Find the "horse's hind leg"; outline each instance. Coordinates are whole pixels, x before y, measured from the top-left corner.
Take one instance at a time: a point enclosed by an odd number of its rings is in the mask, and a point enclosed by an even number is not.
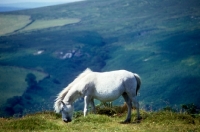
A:
[[[135,96],[133,99],[133,104],[136,108],[137,112],[137,118],[138,120],[141,119],[139,111],[139,104]]]
[[[128,123],[131,122],[131,112],[132,104],[130,99],[128,95],[126,94],[128,93],[123,93],[122,95],[126,103],[128,108],[128,112],[127,117],[124,122],[124,123]]]

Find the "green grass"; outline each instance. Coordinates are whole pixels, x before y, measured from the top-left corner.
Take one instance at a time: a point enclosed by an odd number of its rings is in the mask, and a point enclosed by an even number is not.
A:
[[[125,119],[126,113],[112,117],[106,116],[107,115],[90,114],[85,117],[81,116],[73,119],[73,121],[69,123],[65,123],[61,120],[61,116],[52,112],[44,112],[28,115],[18,119],[10,118],[9,119],[3,118],[0,119],[0,131],[39,131],[47,131],[45,132],[54,131],[69,131],[67,132],[76,131],[84,131],[82,132],[88,131],[103,132],[101,131],[108,132],[116,132],[120,131],[127,132],[133,132],[131,131],[142,132],[170,132],[174,131],[179,132],[183,132],[190,131],[195,132],[200,131],[200,117],[193,117],[189,115],[182,113],[176,113],[168,111],[151,112],[141,111],[141,115],[143,119],[139,122],[134,121],[136,115],[135,111],[132,115],[133,121],[128,124],[119,123]]]

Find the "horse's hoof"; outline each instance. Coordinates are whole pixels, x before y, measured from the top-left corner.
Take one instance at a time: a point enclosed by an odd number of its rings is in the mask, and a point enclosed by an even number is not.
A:
[[[127,120],[120,122],[120,124],[128,124],[132,121],[128,120]]]
[[[142,117],[140,116],[136,119],[138,120],[142,120]]]
[[[140,123],[142,119],[142,117],[137,117],[139,118],[135,119],[133,123]]]
[[[66,123],[71,122],[71,120],[64,119],[63,121]]]

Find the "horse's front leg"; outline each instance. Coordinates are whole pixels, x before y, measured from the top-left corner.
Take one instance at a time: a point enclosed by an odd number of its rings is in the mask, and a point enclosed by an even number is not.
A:
[[[88,115],[87,114],[89,103],[89,98],[90,97],[86,96],[84,98],[84,116]]]
[[[95,113],[96,113],[95,106],[94,99],[91,99],[91,104],[92,112]]]

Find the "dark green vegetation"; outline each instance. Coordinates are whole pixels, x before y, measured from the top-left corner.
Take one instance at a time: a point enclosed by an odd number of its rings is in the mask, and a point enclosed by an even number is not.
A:
[[[5,23],[15,27],[11,27],[8,31],[4,30],[0,39],[0,68],[7,66],[18,67],[47,74],[48,76],[37,82],[38,89],[26,91],[20,95],[21,100],[16,110],[23,114],[28,112],[39,111],[43,109],[52,109],[54,99],[57,94],[82,71],[88,67],[95,71],[104,71],[120,69],[125,69],[139,74],[142,79],[142,84],[139,99],[143,108],[150,110],[158,109],[164,106],[170,106],[179,107],[183,104],[193,103],[199,108],[200,92],[200,9],[200,2],[197,0],[182,0],[178,1],[170,0],[133,0],[89,0],[87,1],[42,8],[6,13],[0,15],[6,20],[10,20],[9,15],[15,16],[20,16],[23,22],[19,20],[21,25],[10,24],[16,20],[9,21]],[[76,110],[83,109],[81,100],[78,100],[75,105]],[[115,102],[118,104],[125,102],[121,99]],[[18,76],[25,81],[25,76]],[[1,111],[5,111],[4,106]],[[29,103],[20,103],[27,102],[28,99]],[[7,84],[10,84],[8,79]],[[28,98],[24,94],[28,95]]]

